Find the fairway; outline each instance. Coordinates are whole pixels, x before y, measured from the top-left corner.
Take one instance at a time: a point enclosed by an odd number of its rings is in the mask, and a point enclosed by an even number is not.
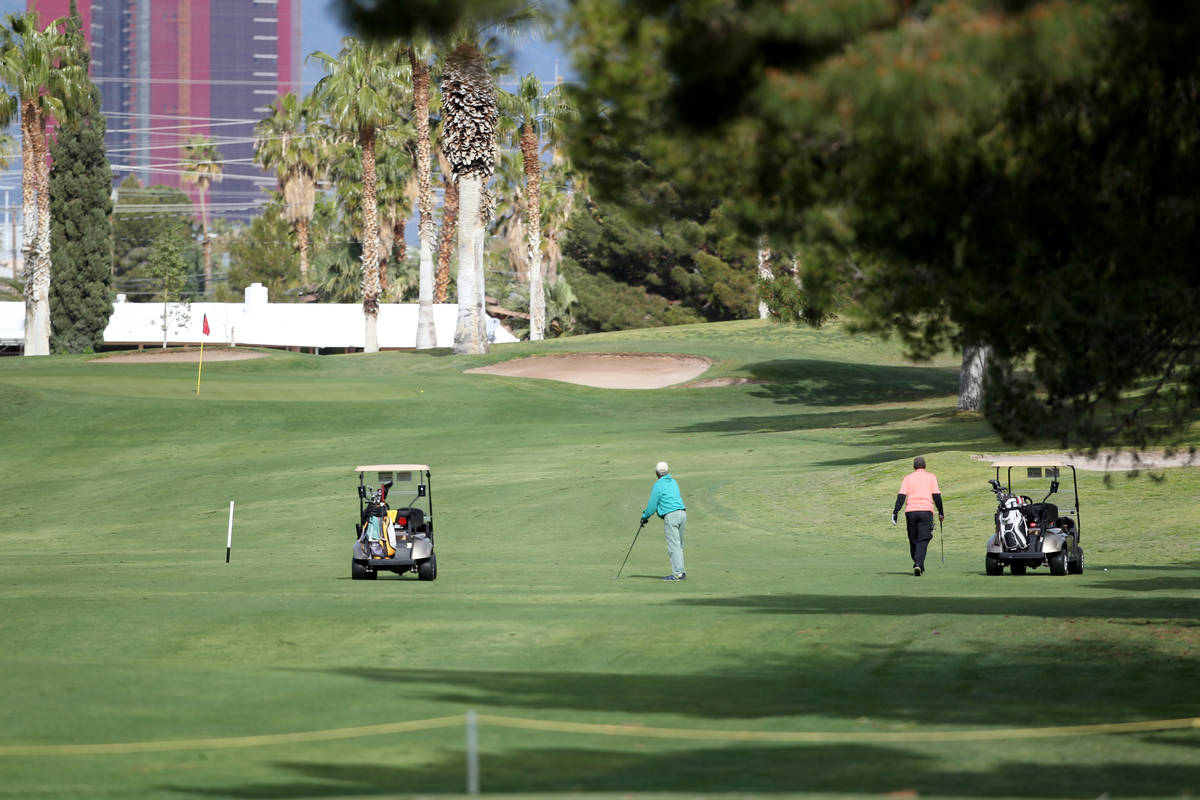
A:
[[[1195,512],[1200,468],[1167,469],[1155,476],[1079,472],[1085,574],[985,577],[982,564],[994,506],[984,454],[1009,452],[978,415],[955,412],[959,358],[911,365],[895,344],[847,334],[838,324],[815,331],[752,321],[632,331],[497,347],[488,355],[454,356],[442,351],[317,356],[278,352],[259,359],[205,363],[199,396],[194,363],[91,363],[84,355],[0,360],[0,609],[0,798],[329,798],[458,795],[467,787],[465,714],[477,711],[482,793],[584,797],[901,797],[1074,798],[1187,797],[1200,793],[1200,691],[1200,539]],[[350,581],[358,464],[427,463],[432,469],[439,578]],[[712,360],[703,377],[729,384],[629,391],[463,371],[512,359],[569,352],[683,354]],[[947,517],[922,578],[913,578],[903,528],[890,526],[891,503],[914,455],[924,455],[942,485]],[[642,529],[619,581],[611,580],[631,544],[660,459],[669,461],[687,502],[687,581],[671,584],[660,519]],[[224,563],[229,503],[235,501],[232,559]],[[1131,731],[1105,727],[1164,719],[1186,721]]]

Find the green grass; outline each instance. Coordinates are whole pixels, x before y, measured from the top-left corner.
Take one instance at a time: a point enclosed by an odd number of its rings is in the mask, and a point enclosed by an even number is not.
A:
[[[895,345],[847,335],[745,322],[629,332],[497,348],[487,356],[453,357],[443,352],[318,357],[279,352],[264,360],[206,363],[199,397],[194,364],[95,364],[80,356],[0,360],[0,747],[242,737],[335,729],[463,714],[728,731],[896,732],[894,742],[782,744],[603,736],[481,727],[481,782],[485,793],[585,796],[843,797],[915,792],[927,797],[1180,797],[1200,792],[1200,731],[927,743],[904,741],[906,733],[1111,723],[1200,716],[1200,561],[1194,512],[1200,477],[1193,467],[1130,480],[1080,472],[1086,572],[1081,576],[984,577],[982,548],[991,528],[990,469],[971,454],[1007,452],[977,415],[954,412],[958,359],[907,365]],[[0,756],[0,798],[306,798],[455,795],[465,788],[463,727],[285,745],[94,755]],[[440,579],[350,582],[348,561],[357,511],[355,464],[417,460],[432,464]],[[708,376],[769,380],[728,387],[625,391],[462,373],[464,369],[539,351],[681,352],[713,358]],[[926,578],[909,575],[906,537],[887,520],[896,490],[914,455],[925,454],[946,495],[945,565],[935,539]],[[659,582],[669,568],[658,521],[642,531],[620,581],[610,581],[631,543],[659,459],[669,460],[688,504],[687,583]],[[233,560],[223,563],[229,501],[236,501]]]

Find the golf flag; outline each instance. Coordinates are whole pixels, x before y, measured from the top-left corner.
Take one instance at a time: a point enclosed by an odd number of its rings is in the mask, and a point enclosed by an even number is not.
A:
[[[199,394],[202,371],[204,342],[202,337],[201,342],[196,391],[197,395]],[[210,328],[207,319],[207,315],[204,313],[202,324],[202,332],[204,336],[208,336],[210,333]]]

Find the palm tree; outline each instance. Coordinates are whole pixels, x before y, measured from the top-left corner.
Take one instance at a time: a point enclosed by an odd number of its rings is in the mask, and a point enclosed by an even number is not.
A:
[[[550,163],[543,173],[542,190],[540,201],[542,211],[541,220],[545,249],[544,268],[545,284],[551,288],[558,279],[558,266],[562,259],[562,240],[572,213],[575,195],[579,188],[580,178],[563,158]],[[547,320],[551,319],[548,311]]]
[[[459,188],[458,245],[458,315],[453,348],[455,353],[484,353],[488,351],[484,305],[482,249],[484,218],[490,202],[486,196],[486,182],[494,170],[498,113],[495,88],[485,57],[473,40],[459,41],[448,56],[441,86],[444,123],[443,150],[449,161]]]
[[[24,295],[26,307],[24,355],[49,355],[50,324],[49,293],[51,274],[49,179],[47,124],[51,117],[64,118],[72,97],[90,88],[90,83],[71,52],[73,39],[63,33],[67,18],[58,18],[39,30],[37,12],[32,11],[22,15],[8,14],[0,45],[0,81],[14,92],[3,104],[11,115],[14,105],[19,107],[23,165],[22,186],[24,225]]]
[[[311,95],[301,101],[291,92],[280,97],[272,106],[272,114],[256,125],[255,153],[260,164],[266,169],[275,171],[284,201],[284,215],[295,233],[300,262],[300,280],[303,287],[309,286],[308,262],[309,226],[314,214],[317,182],[321,175],[324,156],[315,122]]]
[[[525,181],[525,200],[528,268],[530,292],[530,340],[544,339],[545,321],[545,300],[541,224],[541,126],[548,130],[552,142],[557,142],[561,137],[563,126],[577,116],[575,110],[566,100],[560,86],[554,87],[549,93],[543,94],[542,86],[535,74],[531,73],[521,79],[517,93],[500,92],[500,107],[517,122],[517,143],[521,151]]]
[[[416,164],[419,218],[418,229],[419,251],[419,304],[416,349],[428,349],[436,346],[436,333],[433,311],[434,280],[433,253],[435,241],[435,228],[433,218],[433,206],[430,116],[431,80],[427,42],[413,42],[408,48],[413,87],[413,119],[416,130]]]
[[[500,151],[494,184],[497,204],[494,226],[495,233],[503,236],[507,245],[509,265],[517,283],[524,284],[529,281],[529,258],[526,222],[527,218],[526,188],[521,152],[505,148]],[[509,118],[501,118],[502,127],[508,129]]]
[[[222,180],[222,153],[211,140],[197,136],[190,139],[183,149],[181,164],[184,171],[182,182],[197,185],[201,210],[202,234],[202,247],[205,295],[211,296],[213,291],[211,252],[211,242],[209,237],[206,201],[206,193],[211,184]]]
[[[384,224],[380,224],[380,236],[379,269],[382,295],[388,296],[387,285],[388,265],[394,260],[402,270],[406,244],[404,240],[405,223],[412,211],[410,186],[413,182],[413,156],[409,148],[412,138],[412,129],[406,124],[380,132],[377,142],[377,196],[378,212]],[[395,295],[397,300],[402,297],[402,293]]]
[[[525,261],[528,265],[530,300],[530,341],[544,339],[545,317],[545,298],[541,266],[542,254],[540,220],[540,147],[538,131],[538,117],[544,111],[541,84],[535,74],[531,73],[522,78],[516,94],[500,93],[500,100],[503,110],[514,118],[517,124],[517,138],[522,158],[525,181],[524,208],[526,215],[525,227],[527,237]]]
[[[328,116],[333,133],[339,140],[354,140],[361,155],[362,171],[362,281],[365,324],[364,351],[378,352],[377,322],[380,287],[378,276],[378,227],[375,147],[378,131],[395,121],[397,110],[397,89],[407,83],[407,51],[397,45],[382,43],[364,44],[353,38],[345,38],[337,58],[319,51],[312,54],[324,64],[325,74],[314,89],[314,99]]]

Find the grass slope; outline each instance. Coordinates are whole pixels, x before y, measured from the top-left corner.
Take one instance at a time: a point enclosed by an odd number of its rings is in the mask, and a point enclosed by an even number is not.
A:
[[[991,525],[990,471],[970,454],[1005,450],[976,415],[955,413],[956,361],[910,366],[891,345],[844,334],[741,322],[620,333],[498,348],[487,356],[451,357],[445,351],[325,357],[278,353],[266,359],[206,364],[199,397],[194,364],[95,364],[79,356],[0,360],[0,609],[0,746],[148,742],[316,731],[465,714],[728,731],[918,732],[1103,723],[1199,716],[1200,573],[1194,507],[1197,469],[1169,470],[1160,481],[1080,473],[1087,572],[1081,576],[984,577],[983,546]],[[976,741],[783,744],[618,737],[482,727],[481,784],[488,794],[763,796],[1167,797],[1200,792],[1200,731]],[[0,756],[0,798],[316,798],[459,794],[466,785],[462,726],[413,733],[247,747],[98,755]],[[423,460],[433,467],[440,579],[349,581],[349,555],[357,509],[355,464]],[[769,380],[729,387],[625,391],[462,373],[464,369],[538,351],[681,352],[715,359],[707,376]],[[915,453],[926,455],[946,494],[945,565],[935,539],[927,577],[911,577],[904,531],[887,523],[895,492]],[[670,461],[688,502],[687,583],[669,584],[660,522],[642,531],[620,581],[610,581],[630,544],[659,459]],[[233,561],[223,563],[229,501],[237,501]]]

